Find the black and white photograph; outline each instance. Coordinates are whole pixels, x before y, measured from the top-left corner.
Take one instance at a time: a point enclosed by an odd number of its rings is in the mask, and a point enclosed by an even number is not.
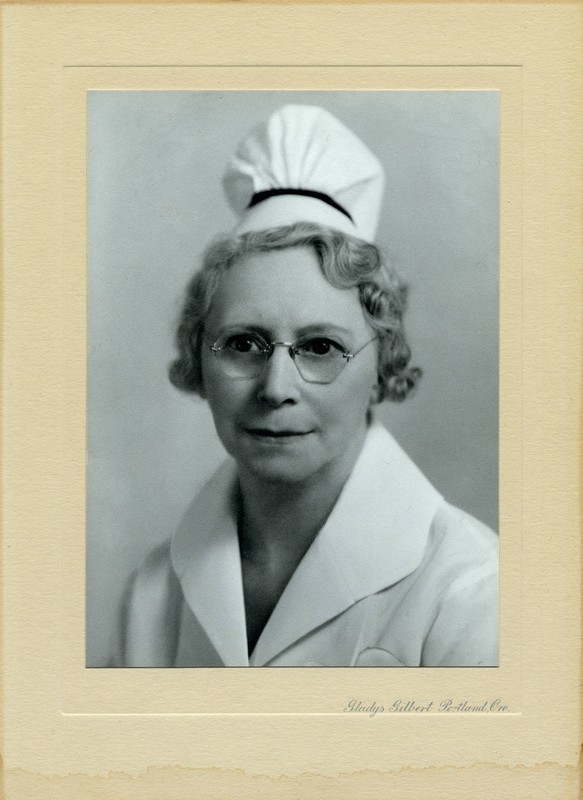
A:
[[[91,668],[298,667],[497,667],[499,663],[498,416],[499,332],[499,93],[486,91],[123,91],[88,93],[88,321],[86,666]]]

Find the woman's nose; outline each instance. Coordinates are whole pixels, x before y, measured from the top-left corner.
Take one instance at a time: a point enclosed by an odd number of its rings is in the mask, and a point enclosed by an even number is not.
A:
[[[286,403],[296,403],[299,398],[299,383],[302,379],[290,354],[288,346],[275,346],[259,377],[259,384],[258,395],[259,399],[275,408]]]

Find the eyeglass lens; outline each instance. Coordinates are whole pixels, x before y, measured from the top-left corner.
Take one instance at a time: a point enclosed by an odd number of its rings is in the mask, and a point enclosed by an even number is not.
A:
[[[338,343],[324,337],[316,337],[297,343],[278,342],[270,343],[249,334],[231,334],[219,339],[212,348],[224,372],[232,378],[251,378],[258,377],[277,346],[286,346],[302,378],[308,382],[327,383],[335,379],[341,372],[348,360],[345,356],[346,350]]]

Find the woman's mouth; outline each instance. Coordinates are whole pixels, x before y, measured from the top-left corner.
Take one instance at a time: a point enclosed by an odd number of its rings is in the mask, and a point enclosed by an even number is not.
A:
[[[290,429],[282,429],[280,430],[264,428],[249,428],[245,431],[253,437],[262,439],[277,440],[296,439],[308,435],[312,431],[305,431]]]

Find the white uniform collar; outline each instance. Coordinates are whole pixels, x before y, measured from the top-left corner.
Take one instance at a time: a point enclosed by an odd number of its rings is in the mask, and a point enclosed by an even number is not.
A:
[[[396,583],[416,569],[423,557],[431,522],[442,498],[381,424],[375,422],[369,430],[359,458],[331,514],[290,580],[259,639],[250,663],[265,663],[303,636],[363,598]],[[233,495],[236,484],[236,466],[227,461],[210,480],[189,508],[172,542],[172,562],[187,601],[226,665],[247,665],[248,660],[242,579]]]

